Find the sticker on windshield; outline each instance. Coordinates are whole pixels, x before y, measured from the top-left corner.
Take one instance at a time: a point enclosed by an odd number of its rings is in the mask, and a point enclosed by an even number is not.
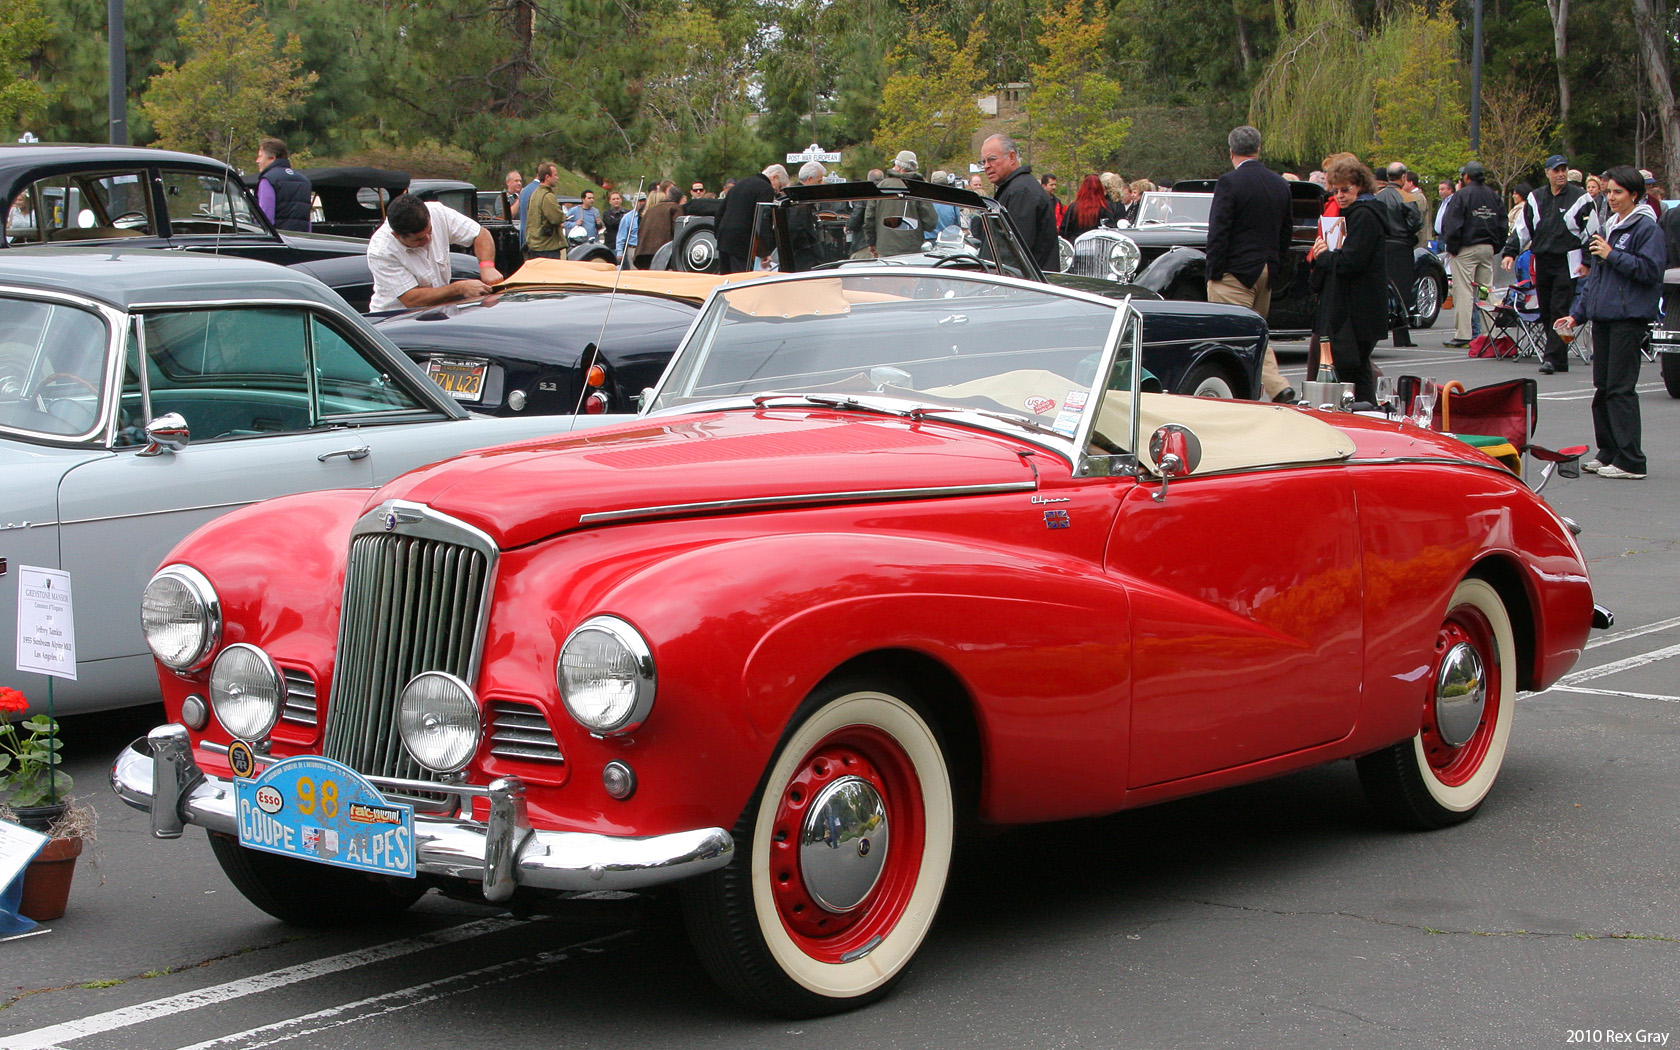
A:
[[[1056,409],[1057,405],[1055,400],[1047,397],[1033,396],[1025,399],[1025,407],[1034,414],[1043,415],[1048,414]]]
[[[1062,408],[1052,425],[1052,429],[1071,438],[1075,434],[1088,397],[1088,390],[1070,390],[1064,399]]]

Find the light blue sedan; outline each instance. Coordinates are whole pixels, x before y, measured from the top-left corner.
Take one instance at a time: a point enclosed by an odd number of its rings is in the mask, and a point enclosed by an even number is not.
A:
[[[53,682],[56,712],[78,713],[148,702],[158,697],[154,665],[141,633],[139,610],[145,584],[171,547],[196,526],[238,507],[283,494],[330,488],[374,488],[407,470],[463,451],[608,421],[601,416],[472,417],[325,285],[295,270],[242,259],[161,251],[9,250],[0,257],[0,684],[20,689],[40,711],[48,698],[45,676],[15,671],[18,566],[60,568],[72,574],[78,678]]]

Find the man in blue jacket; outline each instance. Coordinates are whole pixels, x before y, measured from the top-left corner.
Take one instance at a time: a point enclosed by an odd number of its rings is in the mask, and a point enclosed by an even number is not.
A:
[[[1603,229],[1593,234],[1587,249],[1596,260],[1577,293],[1568,317],[1560,318],[1554,327],[1563,335],[1589,320],[1593,322],[1593,375],[1595,391],[1591,406],[1598,454],[1582,466],[1604,478],[1638,480],[1646,478],[1647,464],[1641,445],[1641,419],[1636,388],[1641,361],[1640,345],[1649,325],[1658,313],[1666,251],[1665,236],[1648,210],[1639,206],[1644,193],[1643,176],[1630,166],[1618,166],[1606,174],[1605,194],[1612,212]]]

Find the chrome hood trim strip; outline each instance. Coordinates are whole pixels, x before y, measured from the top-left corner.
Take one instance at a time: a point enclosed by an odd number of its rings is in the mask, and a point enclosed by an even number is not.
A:
[[[1033,491],[1039,487],[1035,481],[937,487],[781,495],[632,508],[582,514],[579,519],[580,524],[598,524],[678,516],[714,514],[785,507],[910,500]]]

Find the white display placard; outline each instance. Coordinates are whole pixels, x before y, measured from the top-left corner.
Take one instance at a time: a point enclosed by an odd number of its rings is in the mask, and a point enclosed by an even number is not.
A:
[[[75,638],[70,573],[60,570],[28,566],[18,566],[18,592],[16,668],[21,671],[31,671],[76,680]]]

